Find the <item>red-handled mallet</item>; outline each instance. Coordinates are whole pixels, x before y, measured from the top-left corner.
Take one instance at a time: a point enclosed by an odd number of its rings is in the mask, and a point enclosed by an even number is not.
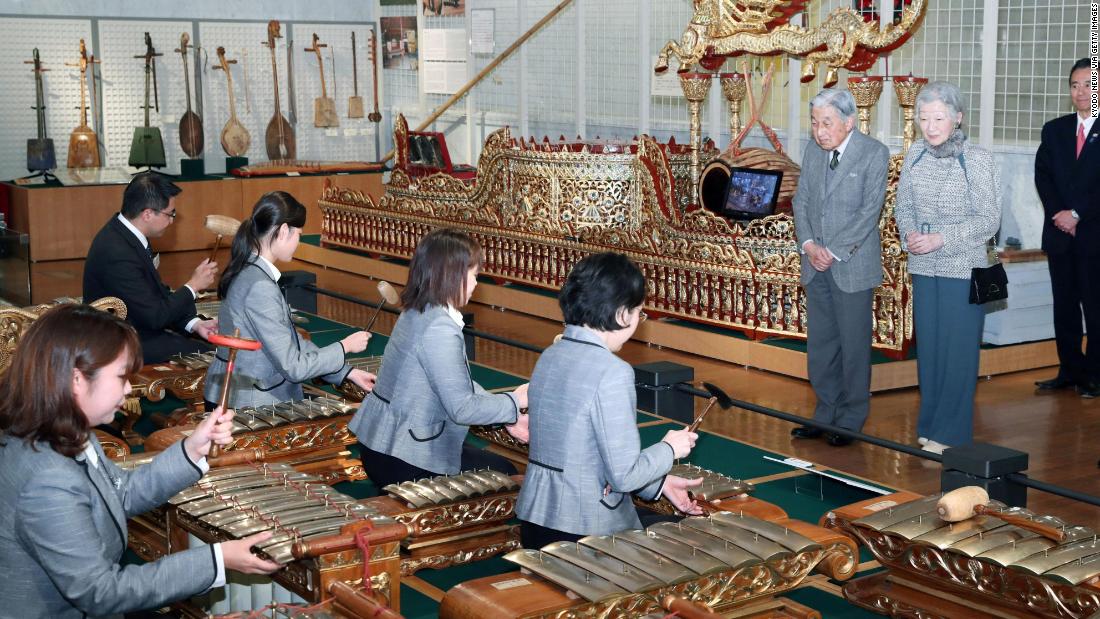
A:
[[[221,408],[224,411],[228,403],[229,390],[237,352],[241,350],[256,351],[263,346],[259,340],[239,337],[240,330],[236,329],[233,336],[217,333],[209,335],[208,341],[216,346],[228,348],[229,352],[222,390],[217,408]],[[209,458],[218,458],[221,449],[215,444],[210,447]]]

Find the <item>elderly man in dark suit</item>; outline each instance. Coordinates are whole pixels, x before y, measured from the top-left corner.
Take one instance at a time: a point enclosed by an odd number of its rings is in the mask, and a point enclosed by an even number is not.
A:
[[[856,113],[854,98],[847,90],[824,89],[810,102],[812,139],[803,158],[798,187],[793,203],[797,239],[801,249],[801,282],[806,292],[808,374],[817,399],[814,420],[852,430],[861,430],[869,412],[870,365],[873,289],[882,282],[881,243],[878,224],[886,188],[889,151],[883,144],[854,130]],[[794,438],[818,438],[822,431],[806,426],[791,430]],[[825,439],[833,446],[846,446],[852,440],[829,432]]]
[[[195,300],[198,292],[213,285],[218,264],[205,259],[198,265],[185,285],[172,292],[161,280],[149,241],[162,235],[177,216],[175,198],[182,190],[164,176],[151,171],[135,175],[125,190],[121,212],[110,219],[93,239],[85,264],[83,276],[83,298],[88,303],[106,296],[118,297],[127,304],[127,320],[138,330],[145,364],[165,361],[175,354],[209,350],[209,345],[186,335],[193,334],[205,339],[218,328],[216,320],[203,320],[196,316]]]
[[[1052,287],[1055,336],[1060,368],[1056,377],[1035,383],[1039,391],[1076,388],[1081,397],[1094,398],[1100,395],[1100,344],[1094,341],[1100,334],[1100,268],[1096,265],[1100,251],[1100,127],[1096,126],[1090,108],[1092,95],[1090,60],[1083,57],[1072,66],[1069,81],[1071,99],[1076,111],[1047,122],[1043,127],[1035,164],[1035,182],[1046,216],[1042,236],[1042,249],[1046,252]],[[1087,332],[1091,335],[1086,350],[1082,352],[1082,312]]]

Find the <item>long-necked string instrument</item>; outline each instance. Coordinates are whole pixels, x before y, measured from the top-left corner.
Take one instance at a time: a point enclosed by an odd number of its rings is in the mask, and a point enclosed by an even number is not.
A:
[[[368,120],[372,122],[377,123],[381,121],[381,115],[379,111],[378,88],[377,45],[376,34],[373,28],[369,32],[369,56],[372,78],[373,110],[368,116]]]
[[[144,112],[144,126],[135,127],[128,161],[129,165],[137,167],[145,166],[152,167],[162,167],[166,164],[165,153],[162,136],[159,128],[150,126],[150,109],[156,109],[159,114],[159,97],[157,93],[156,70],[155,58],[164,55],[156,52],[149,33],[145,32],[146,53],[133,57],[145,59],[145,101],[143,106]],[[150,90],[153,94],[153,104],[150,105]]]
[[[226,154],[232,157],[237,157],[246,153],[249,147],[251,138],[249,132],[237,118],[233,85],[229,64],[235,64],[236,60],[226,60],[225,48],[220,46],[216,49],[219,65],[213,68],[223,70],[226,76],[230,116],[221,133],[220,139],[222,147]]]
[[[320,128],[329,127],[337,127],[339,123],[333,99],[328,96],[324,72],[324,64],[321,49],[329,45],[321,43],[317,33],[312,34],[312,46],[304,50],[308,52],[315,53],[317,58],[321,85],[321,96],[314,99],[314,126]]]
[[[186,110],[179,122],[179,136],[181,148],[185,154],[192,158],[198,157],[204,149],[204,132],[201,118],[192,109],[187,49],[189,46],[189,34],[185,32],[181,34],[179,49],[174,50],[181,54],[183,66],[183,76],[185,84]]]
[[[211,344],[229,349],[224,380],[218,404],[218,408],[225,410],[228,403],[228,398],[237,352],[241,350],[255,351],[260,349],[263,345],[257,340],[240,337],[238,328],[232,336],[217,333],[210,335],[208,339]],[[220,451],[219,445],[212,445],[209,454],[210,459],[219,457]]]
[[[97,95],[97,82],[96,67],[101,62],[95,58],[94,54],[88,54],[88,76],[89,110],[91,118],[89,125],[95,133],[102,131],[102,127],[101,102]],[[101,162],[106,158],[105,143],[97,141],[96,146],[97,156]]]
[[[276,39],[281,38],[280,25],[277,20],[270,20],[268,26],[268,36],[266,44],[270,51],[274,92],[274,113],[266,128],[265,141],[267,155],[270,160],[296,159],[296,145],[294,131],[290,124],[282,114],[281,108],[276,55]],[[288,99],[293,95],[288,92]]]
[[[364,115],[364,105],[363,100],[358,91],[358,82],[356,34],[352,30],[351,37],[353,68],[353,95],[349,97],[348,106],[348,118],[362,118]]]
[[[216,240],[209,259],[211,262],[215,261],[217,252],[220,247],[220,243],[223,237],[234,237],[242,223],[238,220],[224,215],[212,214],[206,216],[204,223],[205,228],[216,235]]]
[[[48,70],[42,67],[38,48],[33,48],[33,59],[24,63],[32,64],[35,75],[36,89],[36,104],[32,109],[36,110],[37,130],[37,138],[27,139],[27,170],[33,172],[44,172],[56,168],[56,157],[53,141],[46,136],[45,105],[42,73]]]
[[[87,53],[85,41],[80,39],[80,58],[77,64],[67,66],[78,66],[80,70],[80,105],[81,121],[79,126],[74,129],[70,135],[67,163],[68,168],[80,168],[97,167],[101,166],[97,135],[88,125],[86,91],[86,84],[87,74],[90,63]]]

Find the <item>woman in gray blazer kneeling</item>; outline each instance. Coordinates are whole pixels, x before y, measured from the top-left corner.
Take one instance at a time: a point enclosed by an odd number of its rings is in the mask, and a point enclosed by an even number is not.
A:
[[[91,427],[111,422],[132,389],[128,378],[142,367],[141,347],[134,328],[113,315],[82,305],[64,305],[46,312],[27,330],[0,385],[0,565],[6,566],[0,582],[0,619],[82,619],[88,617],[121,617],[123,613],[154,609],[224,584],[226,568],[248,573],[271,573],[282,566],[251,554],[250,547],[272,537],[269,532],[210,546],[197,544],[148,563],[124,566],[119,563],[127,547],[127,520],[166,502],[170,497],[198,481],[207,468],[206,457],[212,442],[224,445],[231,441],[232,412],[214,411],[183,440],[160,453],[150,463],[126,472],[107,459]]]
[[[554,541],[573,541],[588,535],[605,535],[643,526],[629,495],[635,494],[648,501],[664,495],[683,513],[702,513],[688,495],[688,489],[703,480],[687,480],[668,474],[675,460],[689,455],[698,435],[687,430],[668,431],[661,442],[642,449],[636,423],[636,394],[633,368],[615,354],[629,340],[645,316],[641,309],[646,290],[643,274],[625,255],[614,253],[589,255],[574,266],[558,298],[566,325],[563,337],[540,356],[531,379],[529,425],[530,441],[529,464],[515,511],[521,522],[521,540],[525,548],[537,548]]]
[[[455,474],[463,470],[490,468],[511,475],[517,471],[505,458],[464,444],[469,425],[504,424],[516,439],[527,441],[527,416],[519,413],[527,404],[527,384],[505,394],[490,394],[471,379],[462,331],[464,323],[459,309],[468,303],[475,288],[483,257],[482,248],[463,231],[441,227],[422,237],[410,262],[408,280],[401,294],[402,310],[389,339],[375,388],[364,401],[348,426],[360,440],[360,456],[367,474],[377,487],[440,474]]]
[[[366,331],[354,332],[338,342],[320,348],[298,334],[291,317],[290,309],[278,284],[281,274],[275,262],[291,262],[306,221],[306,208],[289,193],[276,191],[263,195],[254,207],[252,214],[241,225],[233,241],[230,261],[219,282],[218,292],[223,301],[219,314],[219,331],[232,334],[239,328],[241,336],[259,340],[263,348],[255,351],[240,351],[237,357],[228,399],[230,407],[258,406],[287,401],[300,400],[304,397],[302,383],[318,377],[332,384],[339,384],[346,379],[367,392],[373,387],[375,376],[345,363],[345,354],[362,352],[372,336]],[[219,348],[206,376],[204,395],[209,410],[220,397],[228,358],[227,349]]]

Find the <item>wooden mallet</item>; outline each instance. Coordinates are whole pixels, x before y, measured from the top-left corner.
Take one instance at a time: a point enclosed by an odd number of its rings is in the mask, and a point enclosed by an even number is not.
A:
[[[378,306],[364,329],[366,331],[370,331],[381,311],[386,304],[396,307],[400,307],[400,297],[396,290],[387,281],[378,281],[377,289],[382,298]]]
[[[733,407],[733,400],[720,388],[708,382],[703,382],[704,389],[712,395],[709,400],[707,406],[701,414],[688,426],[687,430],[691,432],[695,432],[711,409],[716,402],[723,410],[727,410]]]
[[[223,215],[212,214],[205,216],[204,227],[216,235],[216,241],[210,256],[210,261],[214,262],[223,236],[235,236],[241,224],[239,220]]]
[[[236,355],[239,350],[255,351],[260,349],[262,345],[258,340],[240,337],[238,328],[232,336],[216,333],[209,336],[208,341],[216,346],[228,348],[229,352],[222,390],[219,400],[218,407],[224,411],[228,403],[228,397]],[[210,447],[209,458],[217,458],[220,453],[220,447],[215,444]]]
[[[937,503],[937,511],[941,519],[947,522],[959,522],[981,514],[997,518],[1009,524],[1019,527],[1060,543],[1066,540],[1067,534],[1063,529],[1052,524],[1034,521],[1028,514],[1000,510],[999,504],[991,505],[987,491],[979,486],[969,486],[956,489],[944,494]]]

